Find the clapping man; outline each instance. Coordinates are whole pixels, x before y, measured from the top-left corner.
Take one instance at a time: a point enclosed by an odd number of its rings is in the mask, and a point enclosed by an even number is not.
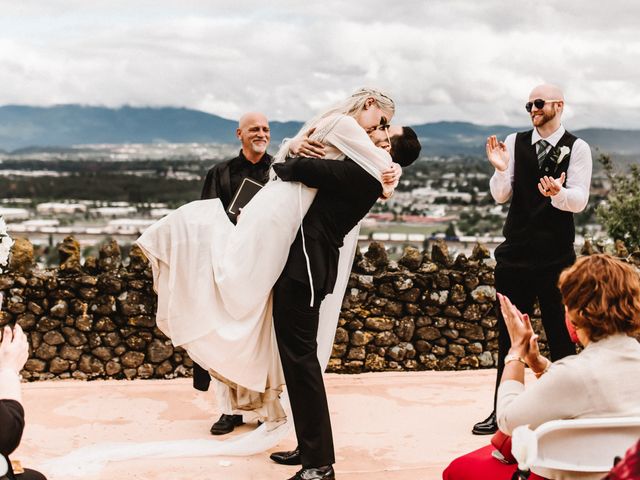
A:
[[[560,272],[575,262],[574,240],[575,234],[573,214],[582,211],[587,206],[592,168],[592,158],[588,144],[565,130],[561,120],[565,102],[562,90],[554,85],[544,84],[533,88],[525,105],[534,129],[509,135],[504,142],[499,142],[494,135],[487,139],[486,154],[495,171],[490,181],[491,194],[499,204],[512,200],[503,230],[505,241],[496,248],[495,286],[497,291],[510,299],[520,311],[532,315],[535,300],[539,303],[544,328],[553,362],[576,352],[565,326],[564,310],[557,284]],[[508,332],[498,307],[499,347],[496,394],[510,345]],[[473,426],[473,434],[493,434],[497,429],[494,394],[494,410],[488,418]]]

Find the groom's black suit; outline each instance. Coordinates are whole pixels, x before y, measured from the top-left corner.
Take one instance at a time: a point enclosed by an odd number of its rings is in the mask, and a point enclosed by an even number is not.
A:
[[[381,183],[351,160],[338,161],[304,158],[292,158],[272,167],[283,181],[297,181],[319,190],[303,221],[304,241],[309,259],[315,300],[311,307],[311,286],[303,249],[303,240],[300,230],[292,245],[286,265],[274,288],[273,316],[277,339],[292,410],[303,467],[310,468],[333,464],[335,460],[329,412],[322,376],[322,372],[317,356],[317,335],[320,303],[327,294],[332,293],[336,279],[339,254],[345,235],[364,217],[382,193]]]

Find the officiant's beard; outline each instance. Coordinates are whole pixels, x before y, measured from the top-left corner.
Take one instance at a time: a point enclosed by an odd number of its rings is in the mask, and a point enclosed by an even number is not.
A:
[[[267,149],[268,143],[269,142],[261,143],[253,143],[252,141],[251,145],[251,149],[254,153],[261,154],[265,153]]]

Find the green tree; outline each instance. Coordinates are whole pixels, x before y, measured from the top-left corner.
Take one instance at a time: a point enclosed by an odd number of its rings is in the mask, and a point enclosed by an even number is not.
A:
[[[630,166],[628,173],[616,171],[614,164],[609,155],[600,154],[598,160],[602,165],[606,175],[610,182],[610,191],[606,200],[597,209],[597,217],[605,228],[612,239],[623,241],[629,250],[635,250],[640,249],[640,165],[635,164]]]

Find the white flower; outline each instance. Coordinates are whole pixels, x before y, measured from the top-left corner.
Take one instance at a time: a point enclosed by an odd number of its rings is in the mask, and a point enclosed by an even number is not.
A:
[[[567,146],[563,146],[560,148],[560,152],[556,163],[559,164],[561,163],[564,157],[570,153],[570,148]]]
[[[0,217],[0,267],[6,265],[7,263],[11,248],[14,242],[11,238],[7,233],[6,223],[2,217]],[[0,268],[0,273],[2,272],[2,268]]]
[[[7,236],[2,238],[0,241],[0,266],[5,266],[7,263],[10,251],[13,244],[13,240]],[[2,270],[0,267],[0,273]]]

